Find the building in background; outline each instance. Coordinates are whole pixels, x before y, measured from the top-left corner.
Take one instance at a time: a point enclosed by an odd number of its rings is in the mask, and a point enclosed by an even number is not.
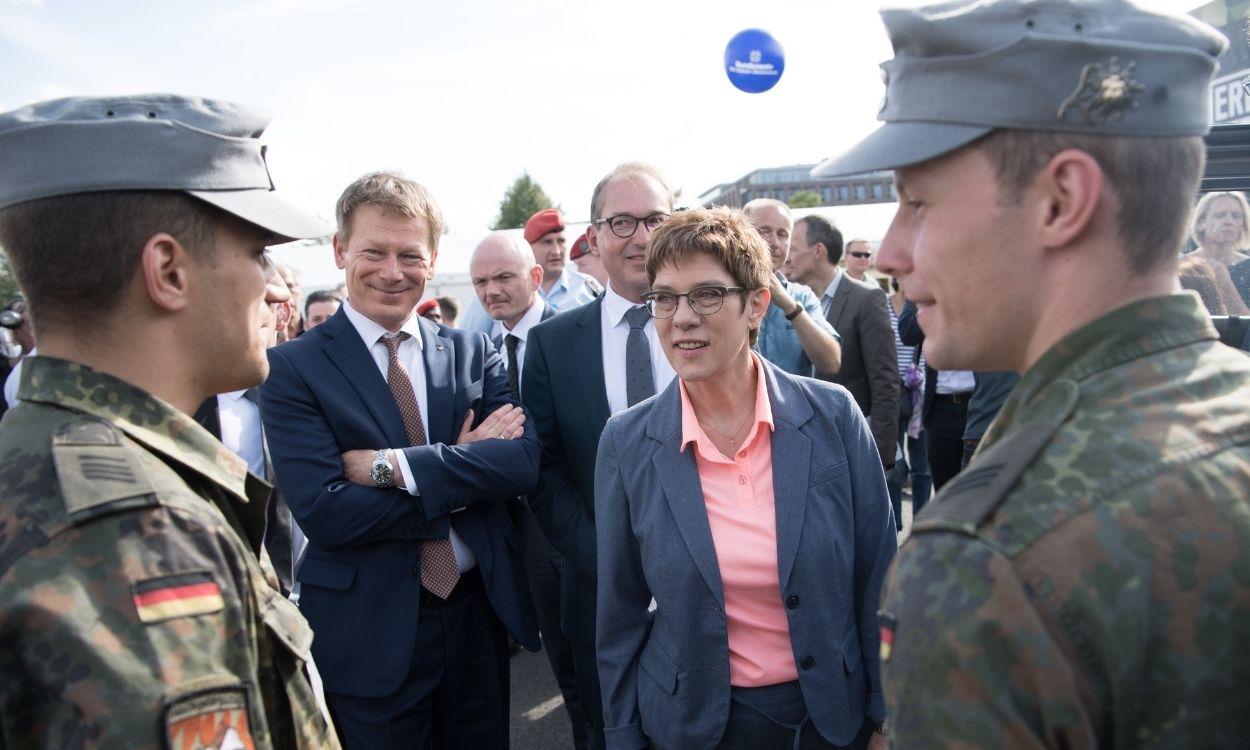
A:
[[[821,206],[856,205],[897,202],[897,195],[894,190],[892,171],[882,171],[848,177],[826,178],[813,178],[810,174],[816,163],[756,169],[734,182],[718,185],[699,196],[698,201],[703,207],[722,206],[741,207],[753,199],[769,198],[788,202],[796,193],[808,191],[819,197]]]
[[[1213,124],[1235,123],[1250,119],[1250,95],[1245,84],[1250,76],[1250,47],[1247,37],[1250,32],[1250,0],[1217,0],[1205,4],[1190,12],[1192,16],[1218,29],[1228,38],[1229,48],[1218,60],[1219,66],[1217,77],[1212,81],[1210,89],[1210,103]]]

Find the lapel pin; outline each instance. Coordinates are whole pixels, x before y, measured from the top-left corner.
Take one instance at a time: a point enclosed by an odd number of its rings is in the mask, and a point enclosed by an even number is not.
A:
[[[435,348],[437,352],[438,351],[444,351],[445,347],[441,344],[437,344]]]

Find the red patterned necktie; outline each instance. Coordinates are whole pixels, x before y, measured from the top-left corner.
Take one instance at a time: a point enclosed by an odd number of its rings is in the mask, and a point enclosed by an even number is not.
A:
[[[405,331],[393,336],[383,336],[380,340],[388,349],[388,385],[401,414],[409,442],[412,446],[426,445],[428,441],[422,421],[419,407],[410,378],[399,362],[398,351],[402,342],[411,336]],[[421,582],[426,589],[443,599],[448,599],[459,579],[460,573],[450,539],[423,539],[420,543],[421,565]]]

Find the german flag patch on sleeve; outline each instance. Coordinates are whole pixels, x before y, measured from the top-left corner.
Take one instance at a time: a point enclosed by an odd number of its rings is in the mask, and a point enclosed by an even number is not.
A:
[[[170,619],[215,613],[222,610],[225,606],[221,590],[210,572],[193,572],[150,578],[133,584],[133,598],[140,622],[152,623]]]
[[[878,618],[880,629],[880,651],[879,656],[881,662],[889,662],[892,654],[895,631],[897,624],[896,618],[890,613],[883,610],[878,612]]]

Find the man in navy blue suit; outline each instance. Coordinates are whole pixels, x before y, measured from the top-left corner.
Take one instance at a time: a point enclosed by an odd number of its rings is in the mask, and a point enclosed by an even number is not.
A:
[[[328,702],[345,748],[506,747],[508,739],[507,632],[532,651],[538,648],[536,619],[507,499],[532,491],[538,479],[539,442],[510,391],[502,358],[483,334],[449,329],[413,315],[434,268],[443,221],[434,199],[421,185],[394,174],[374,172],[349,185],[336,206],[335,263],[346,272],[348,298],[336,315],[300,338],[270,351],[271,373],[262,390],[265,420],[278,481],[309,544],[296,578],[301,587],[300,606],[315,631],[313,653],[324,680]]]
[[[594,519],[594,472],[599,438],[610,415],[617,413],[666,388],[675,373],[664,353],[653,320],[641,301],[650,286],[644,263],[648,237],[673,211],[674,195],[660,174],[647,164],[629,163],[620,165],[600,181],[592,193],[590,251],[600,256],[610,279],[604,294],[582,307],[561,313],[529,331],[521,392],[543,443],[539,489],[529,497],[531,511],[551,544],[561,553],[561,627],[571,647],[579,697],[589,728],[586,746],[594,750],[605,747],[595,644],[597,558]]]

